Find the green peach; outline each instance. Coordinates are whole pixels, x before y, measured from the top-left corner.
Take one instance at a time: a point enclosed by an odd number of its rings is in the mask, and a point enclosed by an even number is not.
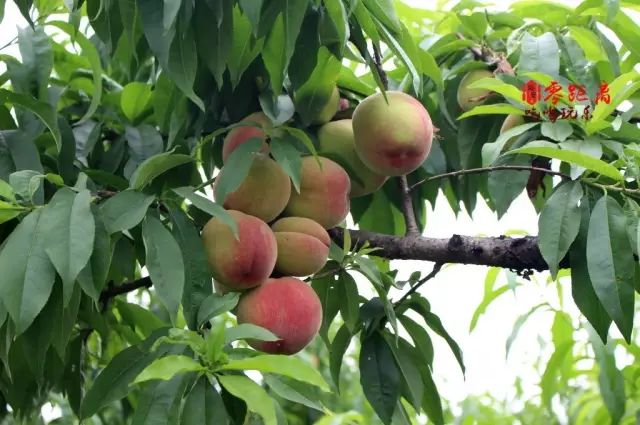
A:
[[[387,177],[375,173],[368,168],[362,161],[355,150],[355,143],[351,118],[330,122],[322,126],[318,131],[319,153],[322,155],[335,156],[338,162],[346,164],[345,168],[351,178],[351,189],[350,196],[353,198],[366,195],[377,191],[386,181]]]
[[[485,89],[475,89],[468,88],[471,84],[481,79],[488,78],[493,78],[494,74],[492,72],[485,69],[479,69],[468,72],[461,80],[457,91],[457,101],[460,107],[463,111],[467,111],[484,103],[486,98],[491,92]]]

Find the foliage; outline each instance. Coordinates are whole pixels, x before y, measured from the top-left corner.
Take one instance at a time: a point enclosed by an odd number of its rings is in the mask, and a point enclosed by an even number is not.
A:
[[[391,0],[196,1],[110,0],[14,0],[28,23],[16,37],[21,59],[0,54],[6,70],[0,77],[0,262],[3,278],[0,288],[0,407],[20,419],[38,418],[40,405],[52,398],[70,408],[66,421],[73,415],[90,423],[181,424],[304,423],[415,423],[422,412],[436,425],[451,421],[451,411],[443,407],[433,373],[433,334],[443,337],[464,371],[463,353],[418,291],[395,302],[389,298],[391,287],[406,291],[425,279],[418,273],[401,282],[387,259],[375,258],[376,251],[345,240],[343,246],[332,245],[331,260],[310,282],[324,304],[321,337],[300,357],[261,355],[245,348],[243,338],[273,339],[265,329],[237,326],[227,313],[237,305],[238,296],[214,294],[198,231],[212,215],[230,221],[221,206],[208,199],[210,185],[221,163],[221,141],[226,132],[251,112],[263,110],[274,124],[268,135],[279,147],[275,158],[299,185],[299,156],[315,153],[315,127],[309,123],[337,85],[351,106],[384,87],[408,92],[425,105],[440,132],[423,167],[407,177],[420,231],[426,227],[425,207],[443,193],[453,209],[473,214],[479,195],[501,216],[524,188],[540,213],[539,248],[555,279],[569,263],[573,300],[596,333],[578,346],[561,310],[552,330],[554,351],[543,370],[541,404],[528,403],[519,419],[524,424],[555,420],[550,400],[558,394],[577,424],[629,421],[638,405],[624,401],[636,392],[636,365],[618,371],[612,345],[622,346],[637,361],[638,349],[632,342],[635,291],[640,287],[638,263],[640,132],[637,126],[640,49],[640,29],[629,11],[639,9],[637,1],[584,1],[576,9],[552,2],[517,1],[506,13],[487,10],[477,1],[465,0],[434,10],[415,9]],[[520,88],[528,81],[582,84],[592,99],[607,81],[611,101],[589,104],[591,119],[531,122],[499,135],[505,114],[525,114]],[[361,230],[402,236],[409,227],[396,180],[391,178],[379,192],[352,200],[351,215]],[[492,92],[484,104],[463,114],[455,98],[460,81],[468,71],[487,67],[502,71],[473,85]],[[463,404],[461,423],[507,423],[511,418],[490,400],[469,400]],[[220,185],[230,192],[248,173],[251,149],[246,148]],[[513,165],[549,168],[556,164],[563,178],[528,170],[491,170],[492,166]],[[486,172],[437,178],[421,184],[425,178],[486,166]],[[576,360],[593,353],[598,367],[578,368]],[[490,282],[482,309],[502,294]],[[140,299],[116,295],[154,284]],[[612,322],[625,340],[605,342]],[[364,280],[377,296],[365,298]],[[617,108],[625,101],[632,106],[626,113]],[[574,389],[576,375],[585,377]]]

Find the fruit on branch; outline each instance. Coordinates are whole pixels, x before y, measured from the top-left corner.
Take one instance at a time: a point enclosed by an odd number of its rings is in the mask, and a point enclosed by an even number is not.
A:
[[[354,134],[351,119],[346,119],[330,122],[322,126],[318,131],[319,153],[333,159],[345,168],[351,179],[351,190],[350,195],[352,198],[366,195],[374,192],[380,188],[388,177],[373,173],[362,161],[355,150]]]
[[[460,82],[457,92],[457,101],[461,109],[464,111],[470,110],[476,106],[483,104],[486,99],[490,94],[490,90],[474,88],[468,88],[473,83],[484,78],[493,78],[494,74],[490,71],[485,69],[478,69],[471,71],[464,76]]]
[[[327,98],[314,91],[312,95],[306,93],[302,95],[295,94],[294,97],[296,105],[305,105],[303,109],[308,110],[301,119],[307,124],[320,125],[330,121],[339,109],[340,99],[340,94],[336,86],[334,86],[330,93],[327,93]],[[302,108],[296,107],[296,111]]]
[[[511,129],[520,125],[525,124],[525,121],[523,116],[515,114],[509,114],[505,119],[500,129],[500,135]],[[517,139],[516,135],[507,141],[504,145],[503,150],[508,150],[513,143]]]
[[[278,253],[275,270],[283,275],[296,276],[307,276],[316,273],[325,265],[329,255],[330,237],[326,230],[319,224],[311,219],[300,217],[286,217],[278,220],[271,226],[277,241]]]
[[[227,209],[237,210],[259,218],[266,222],[272,221],[284,210],[290,197],[291,189],[291,181],[287,174],[278,163],[264,154],[257,153],[255,156],[248,174],[237,190],[228,194],[225,200],[216,200]],[[225,167],[222,167],[221,174],[225,174]]]
[[[349,100],[346,98],[340,98],[339,103],[339,110],[345,110],[349,108],[350,106]]]
[[[247,125],[234,128],[228,133],[223,142],[222,156],[224,161],[226,161],[232,151],[236,149],[238,146],[252,138],[258,138],[265,140],[264,147],[264,151],[268,148],[266,141],[266,135],[263,128],[270,128],[272,124],[269,118],[262,112],[256,112],[249,115],[240,121],[240,123],[247,123]]]
[[[335,162],[325,157],[306,156],[302,160],[300,194],[295,190],[291,190],[291,196],[285,210],[285,216],[309,218],[317,222],[326,229],[334,227],[347,217],[350,207],[349,197],[350,187],[350,181],[347,172]]]
[[[239,211],[229,210],[228,212],[236,223],[238,230],[238,238],[235,237],[230,227],[215,217],[208,221],[202,232],[202,236],[208,261],[213,278],[222,285],[232,290],[242,290],[260,285],[270,276],[274,268],[277,256],[277,244],[275,236],[267,224],[259,219]]]
[[[268,341],[248,340],[249,345],[259,351],[275,354],[294,354],[302,349],[311,342],[319,330],[322,319],[322,307],[319,299],[314,290],[306,283],[298,279],[290,277],[275,279],[269,279],[262,285],[242,295],[238,304],[237,311],[238,323],[248,323],[262,327],[274,333],[281,340],[275,341]]]
[[[355,140],[355,150],[362,162],[376,174],[388,176],[397,176],[407,174],[417,169],[423,163],[430,151],[433,137],[433,126],[429,113],[419,101],[404,93],[396,91],[386,91],[387,101],[380,92],[370,96],[363,100],[354,110],[352,123]]]

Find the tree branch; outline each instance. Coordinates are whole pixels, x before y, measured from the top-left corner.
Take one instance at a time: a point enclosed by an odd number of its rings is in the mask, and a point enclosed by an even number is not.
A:
[[[389,259],[427,261],[444,264],[448,263],[469,264],[491,266],[509,269],[528,275],[532,271],[539,271],[548,270],[548,266],[544,260],[538,248],[538,241],[537,237],[528,236],[519,238],[512,238],[503,236],[495,237],[477,237],[454,235],[450,238],[410,237],[395,236],[359,230],[349,230],[354,249],[361,248],[366,242],[369,248],[379,248],[370,254]],[[335,228],[329,230],[331,237],[341,247],[345,229]],[[567,267],[569,262],[564,261],[560,266]]]
[[[503,165],[501,166],[497,166],[469,169],[465,169],[447,173],[431,176],[413,184],[409,189],[409,191],[422,184],[432,181],[451,177],[455,177],[463,175],[507,170],[520,171],[535,171],[544,172],[544,173],[561,177],[565,179],[571,179],[571,177],[564,173],[555,171],[540,167],[529,166]]]
[[[407,291],[407,293],[402,296],[398,301],[394,303],[395,308],[400,305],[408,298],[419,289],[422,285],[436,276],[444,265],[441,263],[436,263],[430,273],[422,279],[420,280]]]
[[[101,292],[100,297],[100,302],[105,302],[114,297],[120,295],[135,291],[136,290],[142,288],[150,288],[153,284],[149,276],[132,281],[126,282],[117,286],[111,286]]]
[[[410,192],[406,176],[399,176],[399,184],[401,192],[402,204],[402,210],[405,221],[406,227],[406,236],[420,236],[420,231],[417,222]]]

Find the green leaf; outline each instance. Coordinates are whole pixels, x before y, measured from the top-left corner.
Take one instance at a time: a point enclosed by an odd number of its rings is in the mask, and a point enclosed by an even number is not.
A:
[[[624,177],[616,167],[608,163],[588,155],[578,152],[558,149],[557,145],[553,143],[540,141],[534,141],[521,148],[509,151],[505,154],[513,154],[520,153],[536,155],[556,159],[580,166],[611,178],[617,181],[623,181]]]
[[[232,229],[234,235],[237,235],[237,224],[226,210],[221,206],[215,203],[209,199],[199,195],[198,193],[194,192],[194,188],[190,187],[182,187],[173,189],[175,193],[191,202],[193,206],[213,217],[217,217],[224,223]]]
[[[541,131],[542,135],[556,141],[563,142],[573,133],[573,128],[569,122],[565,121],[561,121],[559,120],[555,122],[543,122],[541,125]]]
[[[635,263],[629,241],[626,234],[626,218],[620,205],[612,198],[605,195],[599,199],[592,211],[589,227],[587,242],[587,267],[596,293],[604,308],[616,324],[625,339],[630,341],[633,326],[634,306],[634,283]]]
[[[135,384],[150,380],[167,380],[172,379],[175,375],[190,372],[199,372],[204,370],[204,367],[197,361],[190,357],[182,355],[168,355],[154,361],[143,370],[135,379],[133,384]]]
[[[93,211],[95,223],[95,232],[94,245],[92,248],[92,253],[89,261],[83,270],[81,270],[77,278],[79,284],[83,291],[96,302],[99,300],[100,294],[106,282],[113,254],[113,248],[100,211],[97,208]]]
[[[223,83],[223,74],[226,69],[226,64],[230,51],[233,34],[233,1],[229,0],[217,1],[220,5],[217,10],[211,10],[206,1],[199,1],[195,2],[195,34],[198,53],[201,59],[215,78],[218,87],[222,87]],[[218,19],[218,25],[211,25],[212,16]],[[249,3],[255,4],[259,2],[254,0]]]
[[[299,114],[303,124],[308,125],[314,120],[327,104],[335,87],[336,82],[342,66],[340,62],[336,57],[332,55],[326,47],[322,46],[318,51],[317,56],[317,64],[310,76],[295,89],[294,101],[296,108],[296,112]]]
[[[285,0],[282,12],[276,19],[267,36],[262,53],[262,58],[270,77],[271,87],[276,96],[280,95],[286,71],[294,51],[296,40],[298,36],[309,0]]]
[[[612,321],[596,295],[593,283],[588,273],[586,250],[591,208],[589,204],[589,198],[585,195],[581,202],[580,208],[581,212],[580,229],[577,237],[571,247],[570,253],[572,296],[581,313],[586,317],[602,340],[606,342],[609,327]]]
[[[251,23],[247,17],[241,13],[239,7],[235,6],[233,10],[233,22],[232,41],[229,55],[227,59],[227,65],[233,89],[238,85],[243,74],[262,49],[264,43],[264,39],[252,40],[252,32]]]
[[[565,363],[567,357],[572,355],[573,342],[571,341],[563,344],[555,349],[548,362],[541,378],[540,386],[542,391],[541,396],[544,406],[551,411],[551,399],[557,392],[558,382],[558,376],[561,372],[562,365]]]
[[[127,230],[139,224],[146,214],[148,208],[154,201],[155,197],[133,190],[126,190],[110,198],[101,205],[101,209],[107,231],[111,234],[120,231]]]
[[[519,72],[539,72],[553,76],[558,76],[560,64],[559,47],[557,41],[553,33],[547,32],[537,37],[535,37],[526,32],[521,40],[521,52],[518,66]]]
[[[282,355],[259,355],[254,357],[236,360],[232,360],[228,363],[222,366],[219,370],[256,370],[261,372],[278,374],[285,376],[314,385],[323,390],[328,391],[329,387],[319,372],[307,363],[296,357],[290,357]]]
[[[175,322],[176,317],[181,300],[184,284],[184,265],[180,248],[170,232],[158,219],[151,215],[147,215],[142,226],[142,234],[146,255],[146,265],[156,293],[170,314],[172,321]]]
[[[216,316],[231,310],[236,306],[239,300],[240,294],[236,292],[229,292],[229,293],[222,295],[215,293],[208,296],[202,303],[198,311],[197,320],[198,325],[201,326],[210,319]]]
[[[78,31],[70,24],[58,21],[48,22],[48,24],[56,27],[67,33],[74,42],[78,44],[82,48],[82,52],[86,57],[91,65],[93,76],[93,90],[91,102],[87,110],[80,120],[80,123],[85,122],[94,115],[101,103],[102,89],[102,75],[103,73],[100,56],[95,45],[79,31]]]
[[[359,358],[360,380],[362,388],[367,399],[383,423],[387,425],[391,423],[391,418],[400,395],[401,379],[400,372],[394,359],[393,354],[384,337],[377,330],[363,340]]]
[[[251,380],[243,376],[237,376],[226,375],[217,377],[220,383],[227,391],[236,397],[241,399],[247,404],[247,409],[258,414],[264,421],[265,425],[277,425],[277,422],[274,402],[262,387]]]
[[[401,26],[402,25],[396,14],[395,8],[392,0],[362,0],[363,3],[373,16],[377,19],[387,28],[396,33],[402,31]]]
[[[352,276],[346,272],[341,272],[339,282],[337,285],[338,291],[338,295],[341,301],[340,306],[340,312],[343,319],[350,332],[354,334],[359,318],[359,296],[357,284]]]
[[[634,70],[619,76],[613,81],[608,84],[609,93],[611,98],[610,103],[599,102],[593,110],[591,118],[586,125],[587,134],[592,134],[611,125],[606,120],[614,111],[619,104],[626,100],[637,91],[640,90],[640,72]]]
[[[465,369],[462,353],[462,351],[456,341],[451,337],[442,324],[438,316],[433,313],[429,312],[421,312],[426,323],[429,327],[446,341],[457,360],[460,367],[464,375]]]
[[[47,127],[50,131],[58,149],[59,152],[63,144],[59,128],[57,122],[57,115],[55,109],[47,103],[40,102],[29,96],[4,89],[0,89],[0,104],[8,102],[16,106],[20,106],[35,114]]]
[[[53,288],[55,277],[55,270],[45,251],[45,241],[43,236],[53,229],[44,228],[42,217],[42,210],[36,210],[26,216],[8,237],[0,254],[0,270],[3,270],[3,282],[0,286],[0,298],[16,326],[15,332],[18,336],[27,329],[45,305]]]
[[[152,92],[150,86],[147,84],[139,82],[131,82],[124,87],[120,96],[120,106],[123,113],[128,120],[132,122],[136,120],[147,108],[152,96]]]
[[[469,330],[470,334],[475,328],[479,319],[486,311],[490,304],[494,301],[501,295],[505,293],[510,290],[509,285],[504,285],[494,290],[486,291],[486,288],[481,302],[475,310],[472,317],[470,324]]]
[[[21,170],[10,174],[9,177],[9,181],[16,194],[21,198],[34,204],[34,195],[40,190],[41,182],[44,177],[41,173],[33,170]]]
[[[145,385],[139,397],[135,411],[131,420],[131,425],[173,425],[178,423],[182,398],[187,385],[192,381],[189,376],[177,375],[169,381],[156,381]]]
[[[522,193],[526,186],[531,173],[527,171],[499,170],[490,173],[488,177],[487,184],[488,191],[493,203],[499,219],[504,215],[511,206],[514,200]],[[518,156],[502,157],[493,163],[495,166],[506,165],[512,165],[531,166],[531,158],[526,155],[516,155]]]
[[[602,144],[600,140],[589,138],[582,140],[568,140],[559,144],[562,149],[580,152],[599,159],[602,157]],[[572,179],[576,179],[581,176],[585,169],[582,167],[572,165],[570,175]]]
[[[91,193],[86,189],[77,194],[70,189],[64,188],[57,192],[44,210],[42,218],[43,227],[48,230],[45,236],[45,250],[61,278],[63,283],[63,305],[66,306],[71,297],[76,279],[83,268],[87,265],[93,251],[95,232],[95,221],[90,207],[91,201]]]
[[[269,388],[278,395],[283,398],[319,411],[323,412],[324,410],[321,404],[315,401],[319,397],[315,393],[315,389],[297,381],[284,378],[273,375],[265,375],[264,379]]]
[[[193,161],[192,156],[181,154],[175,154],[168,152],[167,152],[153,156],[147,159],[141,164],[138,167],[131,176],[130,180],[132,189],[140,190],[154,180],[157,177],[171,169],[183,164],[185,164]]]
[[[474,89],[486,89],[497,93],[505,97],[506,99],[514,101],[515,104],[523,104],[521,89],[495,78],[482,78],[469,85],[469,88]]]
[[[412,77],[413,84],[413,88],[417,96],[420,97],[422,93],[421,63],[422,60],[418,52],[418,49],[409,32],[405,26],[400,23],[397,40],[383,25],[379,27],[383,40],[406,67]]]
[[[608,58],[596,34],[586,28],[574,26],[569,26],[568,29],[571,36],[577,43],[584,52],[585,57],[590,61],[595,62],[603,61],[607,62]]]
[[[253,137],[238,146],[230,155],[225,162],[224,172],[221,172],[215,187],[215,198],[218,202],[223,203],[229,193],[234,192],[242,183],[248,174],[253,162],[254,155],[262,149],[263,140],[257,137]]]
[[[510,334],[506,341],[505,350],[505,359],[507,359],[509,355],[511,348],[517,337],[522,327],[531,316],[537,311],[541,308],[547,306],[544,302],[543,304],[539,304],[530,309],[527,313],[520,315],[516,320],[513,326]]]
[[[171,209],[170,214],[173,225],[172,231],[173,235],[181,249],[185,275],[185,282],[182,299],[183,314],[189,328],[193,330],[197,330],[199,324],[197,320],[197,316],[200,306],[206,297],[212,294],[212,280],[204,249],[203,242],[195,225],[181,209]]]
[[[13,189],[10,184],[0,179],[0,197],[4,198],[9,201],[14,202],[16,201],[15,194]]]
[[[403,326],[411,337],[417,350],[423,358],[423,361],[431,368],[433,363],[434,353],[433,344],[429,335],[424,327],[405,315],[400,315],[399,319]]]
[[[177,1],[173,0],[163,0],[163,26],[165,30],[171,29],[174,25],[179,12],[182,1],[180,0]]]
[[[494,114],[501,115],[506,114],[523,115],[522,109],[516,107],[510,104],[500,103],[502,104],[498,104],[482,105],[476,106],[470,110],[460,115],[457,119],[460,120],[471,116],[480,115]]]
[[[336,388],[339,392],[340,376],[340,372],[344,356],[347,350],[353,336],[349,331],[346,325],[342,325],[337,332],[331,344],[329,352],[330,372]]]
[[[299,194],[300,190],[302,165],[302,156],[301,152],[297,150],[289,138],[273,138],[270,143],[270,152],[276,161],[290,177],[295,189]]]
[[[611,424],[618,424],[624,415],[626,402],[627,398],[625,392],[625,378],[622,372],[616,366],[615,354],[613,348],[606,346],[591,333],[590,338],[595,354],[596,360],[599,366],[598,379],[600,393],[607,409],[611,417]]]
[[[95,379],[83,398],[79,414],[81,420],[92,416],[105,406],[126,396],[130,392],[129,385],[143,369],[159,356],[167,351],[160,349],[150,353],[146,351],[158,338],[166,334],[166,330],[159,330],[141,344],[129,347],[117,353]]]
[[[198,61],[193,27],[189,25],[185,28],[179,25],[178,36],[173,38],[169,52],[167,71],[171,78],[173,83],[196,105],[203,111],[205,110],[204,102],[196,95],[193,88],[196,76]]]
[[[185,400],[180,425],[223,425],[229,423],[229,419],[227,414],[221,397],[217,390],[209,382],[206,376],[202,376],[198,380],[189,393]]]
[[[561,185],[557,188],[546,202],[541,212],[538,225],[539,229],[538,245],[542,255],[549,266],[552,278],[556,279],[560,262],[564,258],[579,232],[581,212],[578,205],[583,194],[582,185],[578,182],[571,181]]]
[[[326,14],[321,14],[321,19],[320,28],[331,28],[331,33],[332,37],[328,37],[321,32],[322,45],[336,44],[338,49],[334,50],[339,56],[343,55],[344,51],[350,32],[347,13],[345,6],[341,0],[326,0],[324,3]]]
[[[268,330],[259,326],[247,323],[243,323],[231,328],[227,328],[225,332],[225,344],[228,344],[234,341],[242,339],[254,339],[264,341],[278,341],[280,338]]]

